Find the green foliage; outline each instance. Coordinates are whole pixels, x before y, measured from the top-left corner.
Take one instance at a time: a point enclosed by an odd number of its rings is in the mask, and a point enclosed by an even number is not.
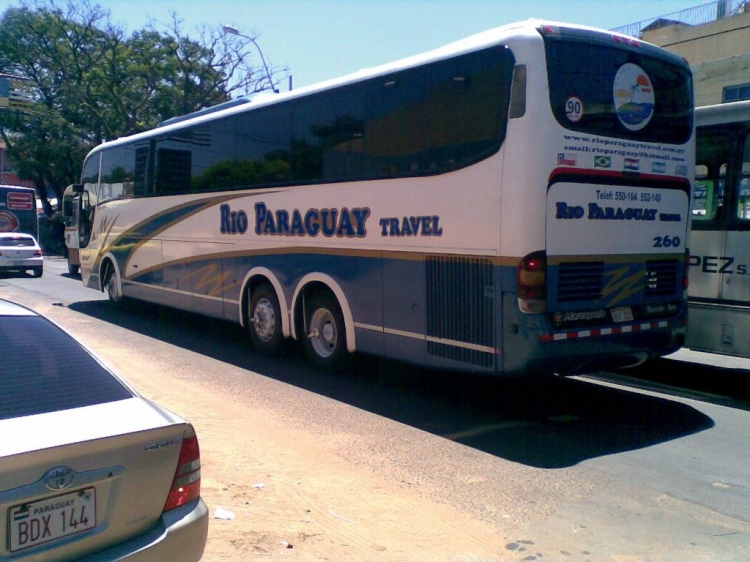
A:
[[[171,29],[159,30],[153,22],[129,35],[111,21],[109,12],[88,0],[67,0],[64,5],[54,0],[29,0],[7,9],[0,18],[0,73],[20,77],[32,102],[19,110],[0,109],[0,138],[7,144],[9,156],[17,163],[20,176],[34,181],[41,195],[46,196],[45,186],[52,186],[59,200],[66,185],[78,181],[83,160],[87,152],[99,143],[153,128],[158,122],[230,100],[235,92],[248,94],[269,86],[264,73],[252,67],[250,57],[255,54],[253,39],[224,35],[220,28],[201,28],[195,40],[182,32],[180,19],[173,12]]]

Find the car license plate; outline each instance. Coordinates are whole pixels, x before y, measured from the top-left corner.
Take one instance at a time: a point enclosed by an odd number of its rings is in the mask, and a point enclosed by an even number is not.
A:
[[[48,542],[58,540],[83,531],[94,528],[96,524],[96,499],[95,488],[91,487],[79,491],[13,507],[9,509],[10,532],[10,551],[15,552]]]
[[[631,307],[619,307],[617,308],[612,308],[611,313],[613,322],[617,323],[626,322],[630,322],[634,320]]]

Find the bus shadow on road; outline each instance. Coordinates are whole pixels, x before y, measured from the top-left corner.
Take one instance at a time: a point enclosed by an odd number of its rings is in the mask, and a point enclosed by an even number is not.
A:
[[[541,468],[561,468],[574,465],[584,460],[648,447],[685,437],[711,428],[715,425],[711,418],[689,405],[676,401],[579,379],[554,379],[545,381],[500,384],[488,391],[488,395],[510,388],[503,396],[498,396],[496,403],[506,415],[511,414],[513,419],[505,428],[501,421],[498,432],[490,425],[487,432],[459,432],[456,439],[464,444],[514,461]]]
[[[715,426],[713,420],[695,408],[677,401],[587,379],[551,377],[535,379],[513,380],[471,376],[461,373],[427,372],[401,378],[409,381],[398,396],[404,402],[399,405],[380,406],[378,413],[496,456],[535,467],[548,469],[569,467],[588,459],[644,448],[702,432]]]
[[[649,447],[695,434],[713,427],[713,420],[688,404],[636,390],[580,378],[552,377],[534,380],[510,380],[453,372],[423,370],[400,363],[356,357],[347,373],[335,375],[320,372],[309,366],[295,347],[280,357],[268,357],[254,352],[244,331],[237,325],[149,304],[135,304],[115,308],[105,300],[69,304],[70,309],[217,360],[356,407],[501,458],[534,467],[550,469],[570,467],[588,459]]]

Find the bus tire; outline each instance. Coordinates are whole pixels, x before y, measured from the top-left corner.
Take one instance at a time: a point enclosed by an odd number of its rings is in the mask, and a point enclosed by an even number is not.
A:
[[[313,294],[306,309],[305,322],[305,332],[303,343],[305,353],[309,361],[319,369],[329,372],[340,372],[344,367],[348,356],[345,325],[342,312],[334,296],[326,291]]]
[[[68,271],[71,276],[76,276],[79,272],[79,266],[70,262],[68,262]]]
[[[280,304],[274,290],[269,284],[263,283],[253,290],[250,299],[248,309],[248,328],[251,340],[256,350],[267,355],[274,355],[279,353],[284,340],[282,329]]]
[[[117,271],[112,265],[108,269],[108,273],[105,282],[104,287],[107,293],[110,303],[117,305],[122,304],[124,299],[121,290],[121,285],[119,282]]]

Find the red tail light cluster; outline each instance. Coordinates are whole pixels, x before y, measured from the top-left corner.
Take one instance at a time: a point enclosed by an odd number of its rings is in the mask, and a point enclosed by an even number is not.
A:
[[[197,437],[192,426],[188,425],[183,436],[182,445],[176,470],[172,485],[164,507],[162,511],[169,511],[200,497],[200,482],[201,474],[200,451]]]
[[[546,291],[547,279],[547,263],[546,254],[542,251],[538,251],[530,254],[524,257],[519,263],[517,267],[517,290],[519,307],[522,312],[538,314],[546,311],[546,301],[547,295]]]

